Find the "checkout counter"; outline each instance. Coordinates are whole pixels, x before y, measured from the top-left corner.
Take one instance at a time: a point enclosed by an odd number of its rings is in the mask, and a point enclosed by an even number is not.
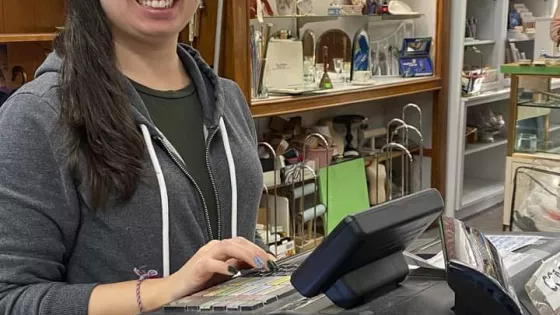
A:
[[[398,315],[509,314],[538,314],[525,290],[525,285],[544,260],[560,252],[560,234],[533,234],[544,237],[537,242],[519,249],[516,253],[536,251],[547,254],[540,259],[516,269],[513,277],[502,279],[497,273],[506,272],[501,259],[494,260],[497,251],[482,234],[458,221],[447,218],[440,218],[443,202],[438,202],[433,190],[402,198],[357,215],[354,220],[347,218],[346,227],[333,231],[327,240],[312,253],[289,258],[281,262],[281,265],[299,266],[291,276],[291,283],[297,289],[255,310],[208,309],[203,311],[179,302],[154,314],[160,315],[172,313],[245,314],[278,314],[373,315]],[[405,259],[399,255],[389,261],[379,256],[372,258],[371,249],[388,250],[400,249],[399,254],[435,220],[440,220],[440,230],[443,241],[415,254],[427,259],[443,249],[447,270],[426,268],[409,268],[410,261],[404,262],[407,270],[404,278],[400,266]],[[449,262],[459,260],[470,266],[479,276],[485,273],[499,280],[494,282],[500,287],[508,287],[515,292],[517,302],[511,305],[519,306],[519,312],[509,312],[484,303],[497,304],[485,292],[490,289],[472,290],[472,283],[461,282],[459,277],[452,276],[458,272]],[[364,257],[378,262],[370,269],[355,263]],[[411,201],[421,210],[415,211],[401,203]],[[348,251],[339,255],[332,250],[339,250],[344,243]],[[401,217],[403,221],[398,223],[389,218]],[[238,296],[233,296],[231,300],[242,299],[243,293]],[[367,230],[367,224],[375,224],[374,228]],[[389,212],[395,212],[392,216],[382,217]],[[385,284],[395,282],[395,287]],[[473,250],[480,251],[473,256]],[[359,233],[351,234],[360,229]],[[348,275],[354,273],[354,278]]]

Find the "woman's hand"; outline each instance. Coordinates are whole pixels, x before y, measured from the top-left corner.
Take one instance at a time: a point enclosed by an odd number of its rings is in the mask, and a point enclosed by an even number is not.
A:
[[[239,269],[245,265],[250,268],[265,269],[269,270],[277,268],[275,261],[261,248],[244,238],[238,237],[238,238],[219,241],[212,241],[203,247],[178,271],[170,276],[166,279],[170,292],[172,301],[180,298],[200,291],[208,287],[228,279],[237,273]]]
[[[228,265],[230,265],[234,267],[239,271],[252,268],[252,266],[242,261],[235,259],[231,259],[227,261]],[[275,268],[278,268],[278,265],[276,263],[277,260],[275,256],[270,254],[267,254],[268,259]]]

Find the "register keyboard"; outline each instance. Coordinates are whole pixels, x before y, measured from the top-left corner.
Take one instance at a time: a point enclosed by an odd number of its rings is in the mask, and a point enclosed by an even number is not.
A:
[[[280,265],[278,270],[274,272],[266,271],[259,271],[239,276],[227,282],[190,296],[180,299],[165,306],[163,311],[209,312],[252,312],[291,295],[296,292],[295,288],[291,285],[290,280],[292,272],[296,270],[298,266],[296,264]]]

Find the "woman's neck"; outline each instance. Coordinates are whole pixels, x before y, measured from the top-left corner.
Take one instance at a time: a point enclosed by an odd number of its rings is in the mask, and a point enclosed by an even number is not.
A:
[[[165,91],[182,89],[190,84],[190,79],[177,53],[177,40],[171,40],[167,42],[161,42],[157,45],[115,39],[115,51],[118,67],[125,76],[132,80],[155,90]]]

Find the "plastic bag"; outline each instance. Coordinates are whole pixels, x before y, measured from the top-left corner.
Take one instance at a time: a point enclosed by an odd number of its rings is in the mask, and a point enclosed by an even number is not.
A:
[[[543,262],[543,263],[530,279],[525,286],[525,289],[532,303],[541,315],[560,315],[560,253]]]
[[[518,203],[515,215],[515,225],[525,231],[560,232],[560,210],[558,198],[560,176],[551,172],[557,172],[559,168],[551,165],[546,166],[541,164],[533,166],[535,169],[517,169],[517,186],[515,194],[516,204]]]

